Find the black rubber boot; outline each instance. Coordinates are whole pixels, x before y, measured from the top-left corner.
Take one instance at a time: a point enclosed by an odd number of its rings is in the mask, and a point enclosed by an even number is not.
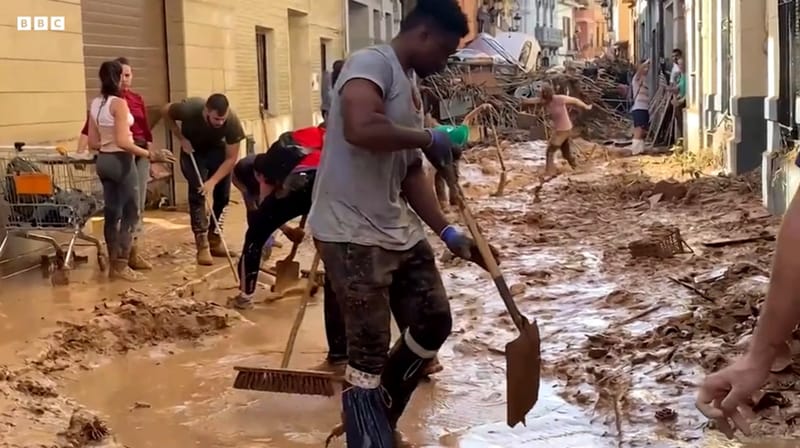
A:
[[[400,337],[391,350],[382,377],[382,383],[390,398],[389,421],[394,430],[397,426],[398,420],[404,411],[413,393],[422,378],[427,367],[433,360],[420,357],[409,348],[404,337]]]
[[[390,423],[388,415],[386,391],[382,388],[368,389],[355,386],[345,385],[346,389],[342,393],[343,424],[347,447],[394,448],[394,431]]]

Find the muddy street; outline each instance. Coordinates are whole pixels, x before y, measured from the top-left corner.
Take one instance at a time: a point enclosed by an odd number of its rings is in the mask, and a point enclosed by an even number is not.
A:
[[[454,316],[454,331],[440,355],[445,370],[420,387],[400,425],[410,440],[421,447],[665,447],[732,446],[709,431],[693,404],[695,387],[705,371],[726,364],[752,328],[766,289],[778,220],[761,208],[757,179],[716,177],[695,173],[690,160],[677,156],[618,158],[601,146],[582,142],[579,169],[541,183],[544,145],[536,141],[505,146],[508,182],[502,197],[493,196],[500,173],[493,147],[470,149],[462,166],[462,183],[483,229],[502,254],[502,268],[524,314],[539,321],[546,377],[539,402],[528,418],[528,426],[509,430],[505,424],[505,380],[503,348],[516,334],[490,279],[478,268],[443,255],[441,265]],[[299,289],[277,301],[261,287],[255,309],[240,313],[225,306],[234,286],[223,260],[203,270],[195,267],[186,216],[160,212],[147,219],[146,251],[156,265],[148,281],[132,287],[100,280],[92,264],[75,270],[70,287],[52,287],[36,270],[4,280],[0,308],[0,426],[2,447],[107,445],[140,448],[163,446],[229,447],[252,446],[286,447],[320,446],[338,420],[338,400],[232,390],[233,365],[277,366],[298,300]],[[761,401],[756,430],[763,446],[780,446],[767,438],[792,434],[798,404],[790,393],[797,378],[790,362],[783,366]],[[316,298],[306,318],[292,365],[309,368],[322,361],[325,353],[320,297]],[[634,257],[636,249],[676,247],[685,252],[670,258]],[[240,247],[243,225],[226,227],[228,244]],[[686,244],[663,242],[677,228]],[[309,243],[299,258],[305,268],[310,262]],[[286,244],[272,255],[275,260],[289,249]],[[227,219],[241,222],[240,209]],[[437,252],[446,252],[437,239]]]

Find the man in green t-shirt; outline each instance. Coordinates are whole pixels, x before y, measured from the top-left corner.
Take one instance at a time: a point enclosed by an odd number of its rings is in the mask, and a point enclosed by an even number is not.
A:
[[[206,209],[206,197],[212,195],[212,211],[218,222],[229,201],[231,182],[231,173],[238,158],[241,139],[245,138],[244,130],[236,114],[230,109],[228,100],[224,94],[214,93],[205,100],[201,98],[188,98],[180,102],[167,104],[163,109],[162,114],[174,137],[180,142],[182,150],[180,158],[181,171],[189,185],[188,198],[191,220],[191,226],[194,233],[197,249],[197,263],[201,265],[213,265],[213,257],[226,257],[226,252],[222,244],[222,235],[215,229],[210,229]],[[190,155],[194,156],[200,172],[201,180],[197,177]]]

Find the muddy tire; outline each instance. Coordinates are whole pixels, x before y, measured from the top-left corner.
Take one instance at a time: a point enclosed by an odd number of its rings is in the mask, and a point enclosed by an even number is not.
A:
[[[69,284],[69,270],[64,268],[55,269],[51,277],[51,282],[53,286],[63,286]]]
[[[102,253],[97,255],[97,260],[98,266],[101,272],[107,272],[109,265],[109,260],[107,255]]]

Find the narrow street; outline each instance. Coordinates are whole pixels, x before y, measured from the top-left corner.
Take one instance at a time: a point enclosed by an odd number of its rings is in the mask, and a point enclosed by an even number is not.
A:
[[[502,268],[523,312],[540,323],[546,376],[539,401],[524,426],[511,430],[505,425],[505,382],[503,346],[516,335],[490,280],[479,268],[444,257],[441,265],[454,316],[454,331],[441,354],[444,370],[420,388],[400,426],[412,442],[422,447],[671,447],[782,446],[776,441],[730,446],[704,430],[705,420],[694,410],[694,390],[704,371],[724,365],[755,321],[756,304],[764,297],[778,219],[762,210],[758,177],[719,178],[695,173],[689,158],[678,156],[615,158],[604,147],[581,141],[580,168],[540,185],[544,146],[541,141],[513,144],[504,151],[510,178],[503,197],[493,197],[500,171],[493,147],[467,151],[462,169],[462,184],[489,240],[502,251]],[[233,365],[277,366],[297,302],[297,294],[259,305],[241,315],[225,306],[234,286],[224,260],[199,273],[195,268],[185,214],[150,214],[145,242],[156,267],[147,281],[130,288],[100,280],[93,264],[77,268],[69,287],[53,287],[35,271],[4,281],[5,298],[0,307],[0,432],[0,447],[54,446],[68,440],[76,447],[88,446],[109,428],[105,446],[162,447],[166,439],[174,447],[321,446],[338,419],[338,400],[232,390]],[[644,237],[655,224],[678,227],[689,252],[665,259],[633,258],[627,244]],[[325,349],[319,297],[304,322],[294,366],[309,367],[322,361]],[[769,388],[756,435],[777,435],[792,430],[787,412],[797,407],[776,388]],[[229,245],[239,247],[243,238],[239,205],[226,229]],[[99,421],[73,411],[80,406],[98,415]],[[304,268],[310,263],[310,252],[299,257]],[[797,380],[790,372],[776,381]],[[191,285],[192,280],[213,271],[206,279]],[[731,239],[761,237],[736,244]],[[286,243],[273,260],[288,250]]]

